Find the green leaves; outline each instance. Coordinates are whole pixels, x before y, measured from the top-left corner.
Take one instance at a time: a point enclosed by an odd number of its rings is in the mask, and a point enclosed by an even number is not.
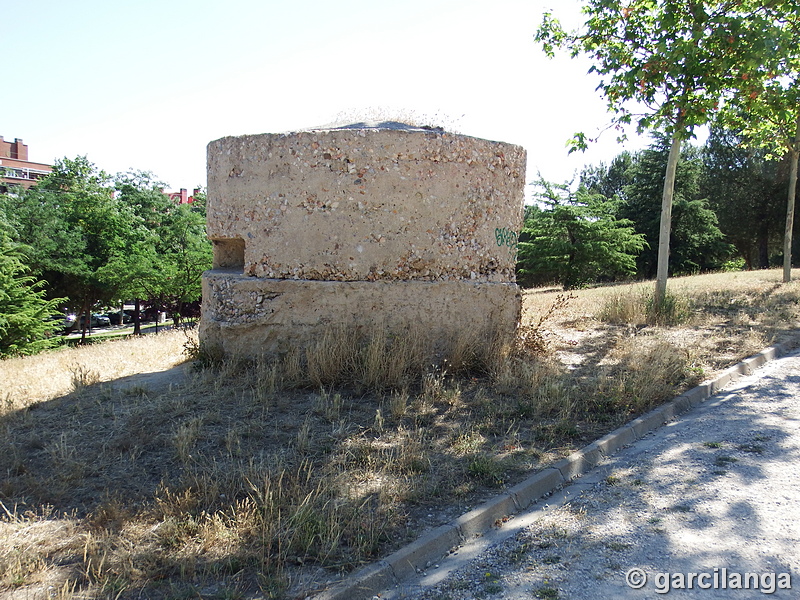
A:
[[[120,200],[133,207],[138,217],[144,221],[146,233],[145,237],[130,254],[130,266],[126,270],[128,295],[154,301],[160,306],[178,311],[182,303],[198,299],[201,294],[201,278],[204,271],[212,267],[212,247],[206,236],[204,195],[199,195],[191,205],[177,205],[160,191],[161,185],[153,181],[149,173],[119,175],[117,184]]]
[[[57,304],[64,299],[45,300],[44,283],[27,274],[28,269],[23,263],[24,256],[20,247],[10,241],[7,237],[0,234],[0,358],[33,353],[55,344],[52,333],[60,324]]]
[[[759,94],[765,83],[792,69],[789,64],[797,60],[798,48],[792,37],[798,30],[797,7],[787,0],[767,3],[745,0],[733,3],[721,0],[687,1],[663,0],[585,0],[582,7],[587,20],[579,30],[567,33],[552,14],[546,13],[535,37],[547,55],[552,56],[557,48],[567,50],[573,56],[583,54],[593,59],[592,71],[603,77],[597,89],[607,98],[614,122],[622,123],[623,118],[635,121],[641,130],[654,129],[670,134],[679,123],[682,138],[686,140],[697,126],[708,123],[725,103]]]
[[[800,10],[794,0],[583,0],[583,11],[587,18],[582,28],[567,34],[552,15],[547,15],[535,37],[550,56],[556,47],[566,49],[573,56],[586,55],[594,61],[594,71],[602,77],[598,89],[607,99],[613,125],[635,121],[639,132],[650,129],[666,134],[676,143],[691,138],[696,127],[718,120],[749,122],[748,135],[764,144],[776,137],[770,117],[778,113],[783,115],[792,110],[786,94],[776,93],[774,98],[783,104],[778,107],[765,102],[769,89],[791,90],[799,87],[800,46],[796,42],[800,28]],[[662,192],[663,218],[660,229],[656,292],[657,302],[662,301],[666,290],[670,241],[673,182],[669,176]],[[800,150],[800,119],[797,115],[797,138],[781,138],[784,144],[775,148],[792,148],[794,158]],[[673,174],[677,153],[673,153],[667,172]],[[572,147],[579,147],[586,138],[578,138]],[[791,273],[787,262],[785,273]]]
[[[196,206],[177,205],[161,192],[162,185],[148,173],[135,172],[119,175],[115,187],[104,172],[98,170],[84,157],[56,161],[53,172],[33,188],[10,195],[0,196],[0,232],[13,240],[25,240],[26,247],[18,265],[30,268],[30,279],[20,279],[20,272],[15,271],[12,279],[17,287],[30,287],[43,300],[45,289],[49,297],[61,297],[74,311],[85,311],[97,305],[106,305],[133,298],[154,300],[162,307],[179,307],[180,303],[200,298],[200,279],[203,271],[211,267],[211,243],[206,239],[204,203],[202,197]],[[0,332],[12,326],[3,320],[6,316],[0,299]],[[1,218],[7,214],[7,224]]]
[[[569,149],[568,153],[570,154],[576,151],[585,151],[588,147],[588,142],[593,140],[587,139],[585,134],[581,132],[577,132],[567,143]]]
[[[535,40],[542,44],[543,50],[548,57],[554,57],[556,48],[562,46],[567,43],[567,35],[559,22],[553,18],[551,12],[544,12],[542,22],[535,36]]]
[[[634,274],[636,267],[635,258],[645,245],[643,236],[635,233],[631,223],[618,217],[618,200],[591,193],[583,185],[573,194],[567,184],[557,185],[541,180],[537,183],[540,190],[536,197],[543,207],[529,206],[519,245],[518,270],[522,284],[537,284],[557,281],[567,289],[573,289],[601,279],[623,278]]]
[[[691,274],[719,267],[729,256],[731,248],[724,240],[718,225],[717,216],[709,209],[700,187],[703,176],[703,165],[698,149],[685,145],[678,163],[674,194],[670,259],[670,274]],[[637,232],[644,234],[649,246],[637,258],[638,277],[652,278],[657,272],[657,246],[661,214],[660,200],[663,190],[670,143],[665,136],[657,136],[655,142],[647,149],[636,154],[627,164],[623,178],[618,174],[614,175],[625,201],[620,208],[620,215],[629,219],[634,223]],[[603,183],[603,177],[595,173],[592,180],[587,179],[587,185],[594,187]],[[606,177],[611,175],[610,168]]]

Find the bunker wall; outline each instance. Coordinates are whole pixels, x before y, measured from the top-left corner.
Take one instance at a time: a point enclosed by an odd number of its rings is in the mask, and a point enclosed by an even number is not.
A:
[[[377,328],[399,335],[413,330],[428,338],[430,348],[469,335],[513,335],[520,316],[521,299],[515,280],[516,245],[523,212],[525,151],[517,146],[434,131],[382,129],[345,129],[223,138],[208,145],[207,233],[214,244],[214,269],[204,274],[201,345],[231,354],[273,354],[308,345],[328,326],[368,332]]]
[[[224,138],[209,145],[208,232],[217,249],[215,267],[240,266],[245,275],[281,279],[356,281],[418,280],[423,281],[461,280],[513,282],[518,230],[521,223],[526,152],[518,146],[443,133],[368,129],[273,134]],[[244,253],[238,260],[230,260],[232,248]]]

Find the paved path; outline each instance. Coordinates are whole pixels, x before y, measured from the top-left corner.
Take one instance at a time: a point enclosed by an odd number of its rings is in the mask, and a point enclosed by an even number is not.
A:
[[[550,499],[458,551],[403,586],[384,591],[380,597],[452,600],[479,598],[553,598],[575,600],[665,598],[731,599],[748,598],[800,598],[800,355],[796,353],[774,361],[712,397],[689,413],[624,449]],[[641,589],[634,589],[625,582],[643,574],[648,579]],[[793,589],[778,589],[788,581]],[[748,573],[760,575],[756,582]]]

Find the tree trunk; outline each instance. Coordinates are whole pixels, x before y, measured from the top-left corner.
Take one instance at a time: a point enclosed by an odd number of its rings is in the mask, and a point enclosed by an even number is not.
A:
[[[672,208],[677,166],[680,157],[682,125],[680,121],[675,126],[670,150],[668,158],[662,197],[662,210],[661,215],[657,267],[657,277],[654,302],[657,311],[663,305],[666,295],[669,261],[669,250],[672,214]]]
[[[91,323],[88,299],[85,299],[82,308],[83,320],[82,333],[80,343],[83,346],[86,342],[87,328],[91,329]]]
[[[784,239],[783,282],[786,283],[791,281],[792,253],[792,237],[794,221],[794,211],[798,173],[798,159],[800,156],[800,117],[798,117],[796,135],[792,147],[790,155],[790,171],[785,234]]]
[[[182,300],[178,300],[173,311],[173,319],[174,327],[177,329],[180,325],[182,321],[182,312],[184,303]]]
[[[134,328],[133,335],[141,335],[141,318],[140,303],[140,299],[136,298],[134,302]]]

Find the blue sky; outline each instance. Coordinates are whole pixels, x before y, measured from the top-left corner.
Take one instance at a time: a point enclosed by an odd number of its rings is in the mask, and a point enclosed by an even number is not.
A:
[[[365,118],[411,118],[464,134],[523,145],[528,153],[528,182],[540,174],[550,181],[563,182],[586,164],[609,160],[621,150],[610,131],[587,153],[568,156],[565,143],[577,130],[593,135],[610,121],[586,62],[563,57],[548,60],[533,39],[543,11],[552,6],[560,16],[577,15],[577,0],[408,0],[390,3],[379,0],[225,0],[146,0],[112,2],[95,0],[0,0],[5,88],[0,101],[0,134],[7,140],[21,138],[30,146],[30,160],[42,162],[83,155],[109,174],[131,169],[151,171],[172,189],[205,185],[205,149],[208,142],[229,135],[282,132]],[[647,143],[636,139],[624,148],[637,149]]]

